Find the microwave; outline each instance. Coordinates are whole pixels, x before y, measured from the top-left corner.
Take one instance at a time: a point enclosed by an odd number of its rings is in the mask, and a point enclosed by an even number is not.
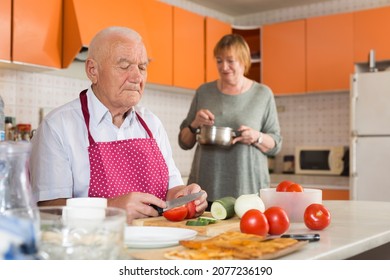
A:
[[[344,146],[299,146],[295,148],[295,174],[320,175],[344,175],[348,176],[349,170],[349,151],[348,147]]]

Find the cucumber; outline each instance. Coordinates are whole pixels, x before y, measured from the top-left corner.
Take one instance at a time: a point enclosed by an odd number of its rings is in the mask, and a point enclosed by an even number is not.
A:
[[[186,225],[189,226],[205,226],[209,224],[209,222],[204,220],[190,220],[186,222]]]
[[[234,216],[235,215],[234,206],[236,199],[233,197],[228,196],[230,197],[224,197],[214,201],[211,206],[211,210],[210,211],[213,218],[220,220],[228,219]]]
[[[209,224],[215,224],[217,221],[217,219],[210,217],[200,217],[199,216],[198,221],[204,221],[208,223]]]

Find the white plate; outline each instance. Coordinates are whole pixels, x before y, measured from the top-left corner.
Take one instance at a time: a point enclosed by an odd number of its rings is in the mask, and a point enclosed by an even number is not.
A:
[[[178,245],[180,240],[185,240],[194,239],[197,234],[197,231],[187,229],[171,227],[140,226],[126,226],[125,231],[124,242],[127,247],[134,248],[160,248]]]

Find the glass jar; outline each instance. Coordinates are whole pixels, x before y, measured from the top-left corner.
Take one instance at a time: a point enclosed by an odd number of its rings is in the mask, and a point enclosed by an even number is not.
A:
[[[29,177],[29,159],[31,148],[31,143],[24,141],[4,141],[0,143],[0,214],[9,209],[20,208],[29,208],[35,206],[32,199],[32,195]]]

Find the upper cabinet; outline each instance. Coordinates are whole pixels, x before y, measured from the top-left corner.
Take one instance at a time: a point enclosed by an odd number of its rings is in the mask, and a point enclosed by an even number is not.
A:
[[[275,94],[304,93],[306,90],[306,56],[305,33],[305,20],[298,20],[294,21],[262,26],[262,82],[270,87]]]
[[[232,33],[232,29],[230,24],[208,17],[205,17],[205,57],[206,65],[205,78],[206,82],[210,82],[219,78],[218,72],[215,59],[213,54],[214,48],[217,43],[224,35]]]
[[[371,49],[375,50],[375,57],[377,61],[390,60],[390,38],[389,34],[390,28],[390,7],[380,8],[356,12],[354,14],[354,62],[364,63],[368,62],[369,53]]]
[[[62,0],[43,0],[39,2],[39,6],[35,1],[27,0],[13,0],[13,16],[12,23],[13,27],[12,42],[12,58],[13,62],[17,62],[57,68],[61,68],[62,64]]]
[[[175,7],[173,9],[174,18],[173,16],[173,85],[176,86],[186,88],[195,89],[205,81],[205,55],[204,44],[205,40],[204,35],[204,17],[182,9]]]
[[[9,61],[11,60],[11,19],[12,13],[11,6],[12,8],[11,1],[13,0],[0,0],[0,60]]]
[[[158,84],[171,86],[173,83],[173,7],[161,2],[153,0],[136,1],[142,4],[142,12],[144,16],[145,28],[145,35],[148,40],[147,50],[150,61],[148,68],[148,82]]]
[[[353,13],[340,14],[329,16],[310,18],[306,20],[306,36],[307,86],[306,88],[307,92],[329,91],[340,90],[348,90],[350,86],[350,76],[353,71],[354,66],[353,61]]]

